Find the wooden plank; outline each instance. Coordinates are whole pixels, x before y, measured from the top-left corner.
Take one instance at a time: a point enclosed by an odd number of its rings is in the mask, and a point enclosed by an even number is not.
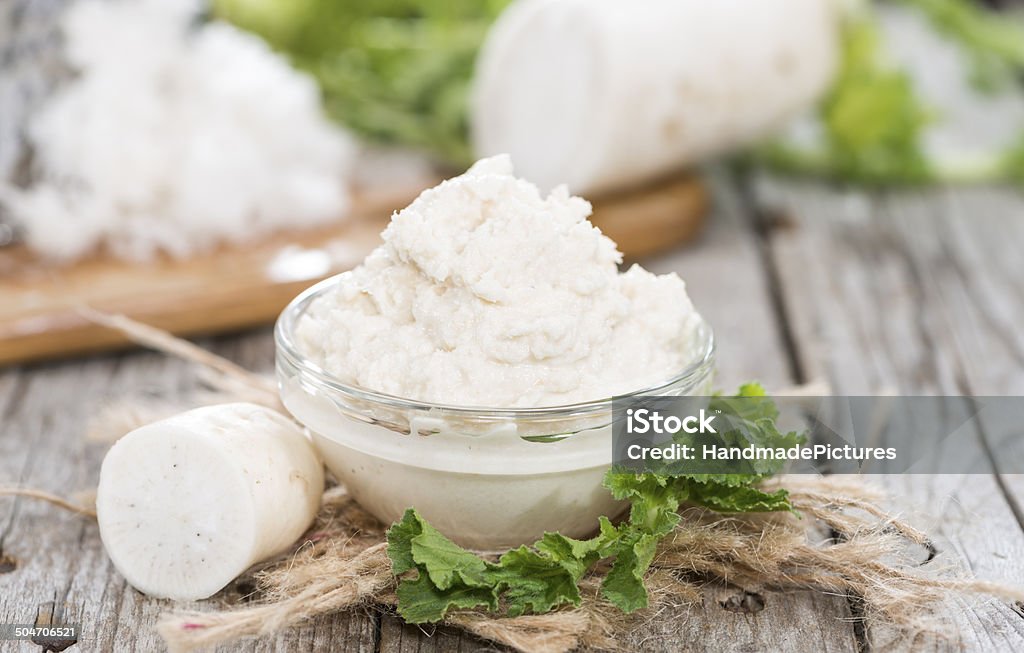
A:
[[[390,614],[385,614],[381,623],[379,649],[380,653],[466,653],[472,651],[484,651],[507,650],[468,636],[455,629],[445,627],[419,626],[404,623],[400,618]]]
[[[102,358],[0,374],[0,410],[5,410],[0,425],[0,486],[15,482],[65,495],[76,490],[95,487],[105,446],[83,440],[85,425],[101,404],[143,392],[172,399],[190,393],[196,386],[196,375],[188,365],[153,353],[138,353],[117,358]],[[101,651],[162,650],[163,645],[153,628],[160,615],[171,606],[170,602],[150,599],[128,587],[112,567],[103,550],[94,522],[61,512],[37,502],[0,497],[0,539],[4,552],[18,561],[15,570],[0,575],[0,622],[33,622],[38,606],[49,602],[66,603],[84,626],[80,649]],[[256,650],[373,651],[376,638],[376,615],[358,612],[318,620],[279,635],[231,645],[223,650]],[[269,335],[265,330],[228,345],[233,356],[266,368],[272,357]],[[216,604],[204,601],[191,607],[210,609]],[[229,601],[238,598],[230,590],[221,596]]]
[[[4,420],[3,443],[6,455],[0,457],[0,477],[4,484],[15,482],[62,493],[94,485],[86,467],[85,442],[72,436],[85,418],[85,407],[74,396],[96,398],[99,390],[111,380],[112,365],[81,364],[42,369],[33,372],[19,402]],[[88,520],[51,509],[37,502],[6,498],[0,500],[0,514],[7,525],[4,540],[4,551],[18,562],[16,570],[0,578],[0,619],[6,622],[33,623],[39,605],[49,602],[78,604],[78,596],[70,589],[78,569],[99,566],[97,576],[104,581],[96,584],[95,589],[103,593],[111,575],[109,564],[99,551],[95,525]],[[86,605],[81,605],[84,614],[79,617],[93,628],[99,623]],[[55,400],[61,402],[61,410],[53,410]]]
[[[787,360],[781,352],[783,335],[770,300],[770,287],[764,274],[756,243],[745,208],[731,181],[721,173],[709,177],[710,190],[713,194],[714,208],[704,232],[698,240],[664,255],[642,260],[643,265],[651,271],[660,274],[675,272],[686,282],[688,292],[695,306],[714,328],[716,339],[716,385],[726,391],[755,378],[775,388],[792,383]]]
[[[418,188],[390,197],[366,199],[356,206],[348,221],[319,229],[279,233],[256,243],[222,247],[186,260],[158,260],[146,265],[96,256],[63,268],[38,259],[21,246],[0,249],[0,292],[7,300],[0,309],[0,365],[125,346],[126,342],[122,335],[94,324],[77,313],[83,303],[109,312],[122,313],[178,334],[212,333],[270,323],[293,296],[314,282],[355,266],[379,243],[379,235],[393,210],[415,195]]]
[[[945,192],[929,198],[918,195],[882,202],[883,213],[893,218],[894,226],[912,244],[908,256],[912,264],[924,270],[930,261],[943,261],[941,269],[921,277],[928,295],[945,309],[938,318],[948,331],[949,348],[959,365],[958,386],[967,395],[1024,395],[1024,338],[1018,325],[1024,317],[1024,308],[1019,281],[1024,270],[1024,224],[1020,219],[1024,203],[1019,193],[1010,189],[980,188]],[[1024,549],[1019,538],[993,533],[995,523],[1011,521],[1005,514],[995,515],[996,507],[978,496],[961,498],[949,512],[981,520],[985,526],[976,530],[966,518],[951,543],[979,577],[1024,584]],[[996,475],[986,490],[1005,499],[1017,525],[1023,527],[1021,506],[1024,499],[1024,450],[1019,446],[996,448],[991,433],[980,434],[989,449]],[[980,624],[986,646],[1005,650],[1019,646],[1024,636],[1024,623],[1002,610],[1008,624]],[[929,226],[924,238],[920,233]]]
[[[969,252],[967,234],[1005,234],[1024,207],[1019,200],[1005,204],[981,226],[962,215],[957,230],[943,221],[951,218],[950,203],[968,195],[894,193],[880,198],[814,186],[761,180],[756,197],[770,223],[767,237],[773,266],[777,272],[780,302],[793,335],[795,365],[804,377],[826,376],[837,394],[953,394],[994,391],[981,378],[1011,378],[1018,372],[1015,361],[992,356],[982,361],[983,374],[972,373],[964,361],[965,348],[992,347],[993,333],[966,332],[961,321],[977,319],[973,296],[956,278],[958,274],[1014,265],[1010,249],[989,249],[987,258],[963,263],[959,273],[955,261]],[[914,475],[876,478],[899,496],[893,507],[918,515],[916,521],[934,534],[941,554],[985,579],[1024,585],[1024,535],[995,473],[975,475]],[[941,619],[956,631],[953,640],[914,642],[912,650],[1010,650],[1024,647],[1024,623],[1011,607],[993,600],[972,604],[941,605]],[[986,299],[1001,306],[1016,299],[1004,288],[990,292]],[[965,455],[983,455],[980,439],[961,442]],[[894,648],[887,631],[869,631],[876,644]]]
[[[782,354],[781,333],[776,323],[754,236],[737,193],[727,178],[717,173],[710,181],[714,206],[706,227],[699,240],[671,254],[642,261],[650,270],[660,273],[677,272],[686,281],[695,305],[713,325],[719,345],[716,385],[727,389],[756,377],[774,388],[792,383],[788,363]],[[848,606],[844,598],[810,593],[764,592],[766,610],[756,614],[737,614],[723,609],[710,589],[703,605],[658,614],[631,635],[630,644],[638,650],[667,651],[694,650],[733,651],[856,651],[856,644]],[[395,616],[385,615],[382,621],[380,648],[382,652],[475,650],[480,644],[467,636],[443,629],[425,631],[403,624]]]
[[[809,591],[793,592],[761,592],[757,595],[763,599],[763,610],[752,614],[736,612],[726,609],[725,604],[729,597],[743,592],[713,586],[705,591],[703,605],[687,610],[662,612],[631,637],[631,649],[654,653],[676,653],[680,651],[713,651],[717,653],[748,653],[756,651],[816,652],[821,653],[847,653],[857,650],[851,632],[850,615],[842,600],[837,597]]]

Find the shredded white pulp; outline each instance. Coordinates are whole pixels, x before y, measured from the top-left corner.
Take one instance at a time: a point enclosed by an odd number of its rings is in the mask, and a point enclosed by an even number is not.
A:
[[[635,265],[622,274],[617,270],[622,258],[614,243],[588,221],[591,204],[559,187],[545,198],[532,183],[514,177],[510,159],[504,155],[478,161],[468,172],[422,193],[409,207],[396,213],[383,235],[384,241],[359,267],[343,275],[336,291],[315,300],[297,326],[298,346],[319,365],[345,382],[404,398],[460,406],[513,407],[551,406],[605,398],[648,387],[671,378],[693,360],[694,331],[700,320],[687,295],[684,282],[675,274],[657,276]]]

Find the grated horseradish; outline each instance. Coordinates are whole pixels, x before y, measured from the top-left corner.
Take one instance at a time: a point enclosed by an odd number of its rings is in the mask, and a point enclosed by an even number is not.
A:
[[[645,388],[667,380],[694,359],[690,344],[700,320],[687,294],[685,284],[676,274],[654,275],[636,264],[620,274],[621,255],[615,244],[588,221],[592,205],[560,187],[544,198],[535,185],[515,177],[507,154],[478,161],[468,172],[423,192],[409,207],[397,212],[383,234],[384,242],[359,267],[343,275],[336,291],[313,302],[295,330],[300,349],[324,369],[345,382],[403,398],[450,405],[518,408],[553,406],[605,398]]]

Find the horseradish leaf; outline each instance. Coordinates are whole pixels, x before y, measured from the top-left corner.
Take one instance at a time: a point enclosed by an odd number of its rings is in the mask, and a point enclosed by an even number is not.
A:
[[[491,588],[468,587],[459,585],[443,590],[437,588],[426,573],[421,572],[418,577],[411,579],[402,579],[396,592],[399,607],[398,612],[407,622],[415,624],[436,622],[442,620],[449,610],[485,607],[491,610],[497,609],[497,601]]]
[[[713,482],[709,483],[691,480],[687,489],[687,500],[702,505],[718,512],[764,512],[783,511],[791,509],[786,490],[781,489],[771,493],[765,492],[755,487],[747,486],[731,486],[726,484]]]
[[[400,521],[396,522],[388,529],[387,534],[388,547],[387,551],[392,563],[392,570],[395,575],[400,575],[417,567],[412,555],[412,539],[422,532],[419,518],[414,509],[407,509]]]
[[[425,570],[433,583],[442,590],[461,585],[473,587],[487,587],[493,584],[488,578],[488,567],[485,561],[474,554],[460,547],[447,538],[421,518],[417,517],[423,531],[411,539],[411,551],[414,562],[421,570]]]
[[[534,545],[537,550],[559,564],[570,573],[574,580],[578,581],[595,562],[609,555],[616,545],[619,537],[618,529],[604,516],[599,519],[600,527],[599,535],[589,540],[579,540],[567,537],[558,533],[547,533]]]
[[[502,555],[498,565],[492,567],[491,573],[507,606],[507,615],[513,617],[528,613],[543,613],[566,603],[578,605],[581,599],[577,584],[578,578],[563,565],[544,554],[524,545]]]
[[[611,569],[602,584],[602,595],[617,607],[627,613],[647,607],[648,603],[648,596],[643,580],[656,552],[657,545],[663,536],[648,533],[634,534],[621,548]]]
[[[516,616],[529,612],[542,613],[568,603],[579,605],[580,597],[577,582],[587,568],[599,559],[597,553],[602,536],[586,542],[550,534],[533,549],[524,546],[505,553],[497,563],[490,562],[457,545],[431,526],[412,508],[388,532],[388,551],[394,573],[398,575],[416,571],[416,578],[402,578],[398,587],[399,612],[409,623],[439,622],[450,609],[481,607],[497,610],[501,601],[507,615]]]
[[[504,553],[496,562],[462,548],[440,533],[411,508],[388,530],[388,551],[394,573],[399,576],[398,613],[409,623],[437,622],[453,609],[482,608],[509,616],[544,613],[561,606],[581,604],[579,582],[601,560],[611,560],[611,567],[602,583],[602,597],[627,613],[647,606],[648,598],[644,580],[661,540],[672,532],[681,519],[677,511],[684,502],[696,503],[720,512],[782,511],[791,509],[785,490],[768,493],[757,488],[754,484],[779,469],[773,466],[747,474],[670,475],[609,471],[604,483],[615,498],[632,503],[628,520],[616,526],[606,517],[599,518],[599,533],[587,540],[570,538],[558,533],[547,533],[531,546],[522,546]],[[746,384],[735,397],[714,397],[711,407],[729,419],[734,428],[721,434],[724,442],[746,446],[789,447],[803,440],[797,433],[780,433],[775,426],[778,409],[759,384]]]

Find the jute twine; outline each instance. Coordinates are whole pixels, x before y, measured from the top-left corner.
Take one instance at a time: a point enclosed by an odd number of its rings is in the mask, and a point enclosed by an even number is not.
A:
[[[1011,601],[1024,601],[1024,590],[968,578],[951,568],[935,569],[934,549],[926,535],[880,507],[885,497],[855,477],[785,477],[765,484],[788,489],[796,512],[725,516],[697,507],[683,508],[680,526],[662,542],[647,579],[651,607],[627,616],[600,598],[599,585],[608,568],[599,566],[582,580],[583,603],[546,614],[508,618],[470,610],[448,614],[445,624],[524,652],[555,653],[574,649],[627,650],[629,635],[647,621],[702,601],[706,584],[724,584],[748,590],[811,590],[850,597],[858,607],[858,618],[906,637],[943,636],[943,624],[932,617],[944,601],[985,594]],[[209,611],[170,610],[158,623],[158,630],[172,652],[191,651],[243,638],[270,635],[323,615],[368,608],[391,609],[395,604],[396,583],[386,551],[383,526],[354,503],[344,487],[335,485],[327,490],[315,524],[290,553],[246,573],[256,586],[255,598],[242,606]],[[157,402],[129,402],[109,409],[99,416],[91,438],[114,439],[132,428],[197,404],[243,399],[282,409],[271,382],[165,333],[123,318],[90,312],[89,317],[123,331],[138,342],[197,363],[206,370],[213,392],[186,406]],[[10,488],[0,492],[28,496],[88,515],[91,507],[34,490]]]

